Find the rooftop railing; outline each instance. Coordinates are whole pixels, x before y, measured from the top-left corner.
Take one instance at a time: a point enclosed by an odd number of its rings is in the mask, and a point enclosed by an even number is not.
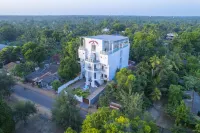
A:
[[[121,47],[120,45],[119,47],[114,49],[110,51],[100,51],[100,54],[107,55],[114,53],[122,48],[124,48],[128,46],[129,44],[127,42],[125,45],[124,43]]]

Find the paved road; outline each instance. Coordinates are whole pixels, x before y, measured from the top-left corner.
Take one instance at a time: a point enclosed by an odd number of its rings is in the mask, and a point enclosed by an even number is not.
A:
[[[53,105],[55,101],[54,99],[48,96],[42,94],[38,92],[27,89],[24,90],[24,87],[23,87],[19,85],[15,85],[13,88],[15,94],[19,96],[30,100],[45,107],[49,109],[52,109]],[[85,117],[87,113],[85,111],[81,110],[80,109],[80,113],[83,118],[85,118]]]

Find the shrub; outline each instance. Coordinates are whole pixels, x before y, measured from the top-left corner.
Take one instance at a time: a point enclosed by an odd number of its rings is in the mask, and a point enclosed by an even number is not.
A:
[[[60,81],[58,80],[56,80],[52,82],[52,86],[55,91],[57,91],[60,86],[62,85]]]
[[[14,117],[16,122],[20,121],[24,121],[22,122],[27,123],[27,120],[29,116],[35,114],[37,111],[35,104],[29,101],[25,102],[21,101],[17,103],[14,107],[14,112],[13,110],[14,114]]]
[[[90,93],[89,90],[84,91],[80,88],[77,88],[73,90],[72,93],[73,94],[79,96],[81,96],[85,98],[89,96]]]
[[[183,97],[183,99],[191,99],[191,96],[187,94],[184,94]]]

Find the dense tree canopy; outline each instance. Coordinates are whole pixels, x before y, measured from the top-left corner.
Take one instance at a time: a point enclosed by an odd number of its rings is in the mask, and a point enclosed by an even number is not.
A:
[[[13,121],[12,111],[10,107],[0,98],[0,132],[3,133],[12,133],[14,131],[15,127],[14,120]]]
[[[14,84],[15,84],[14,79],[10,76],[9,76],[5,73],[0,73],[0,98],[7,96],[10,96],[11,92],[11,89]]]
[[[16,104],[15,104],[13,112],[15,121],[17,122],[20,121],[24,121],[22,122],[27,123],[27,121],[28,117],[29,117],[37,112],[37,110],[35,104],[30,102],[31,101],[23,102],[25,101],[21,101],[19,102]]]
[[[81,117],[80,116],[79,111],[76,106],[77,104],[77,102],[73,96],[69,94],[62,93],[59,97],[56,98],[56,101],[54,106],[52,110],[52,119],[57,123],[62,126],[66,129],[66,128],[70,127],[75,130],[78,131],[80,130],[81,121]]]
[[[110,110],[109,108],[100,108],[98,111],[92,114],[87,116],[83,123],[82,128],[82,133],[86,133],[93,132],[98,133],[117,132],[127,132],[138,133],[142,132],[149,133],[154,133],[158,132],[156,125],[151,121],[148,121],[142,120],[138,117],[136,117],[132,119],[130,119],[124,116],[118,111],[114,110]]]
[[[34,61],[32,62],[40,63],[45,59],[46,53],[45,48],[43,46],[39,46],[36,44],[32,42],[29,42],[25,44],[22,46],[22,52],[24,56],[25,59],[29,61]]]
[[[153,106],[158,102],[162,102],[165,113],[169,114],[176,119],[177,124],[173,127],[173,132],[184,132],[186,128],[194,128],[190,130],[198,131],[198,126],[195,121],[191,122],[184,119],[188,112],[184,105],[181,101],[185,90],[190,91],[195,91],[200,92],[200,60],[199,56],[200,50],[200,21],[199,17],[162,17],[118,16],[64,16],[34,17],[22,16],[17,18],[7,17],[0,17],[0,26],[0,43],[6,44],[10,46],[0,51],[0,64],[4,65],[12,61],[16,61],[20,60],[22,63],[17,65],[14,72],[15,75],[22,77],[33,71],[35,66],[40,66],[44,60],[51,60],[52,56],[57,55],[60,59],[60,65],[58,73],[63,80],[68,81],[78,76],[80,71],[77,54],[80,43],[79,36],[91,36],[99,34],[121,34],[129,37],[130,41],[130,52],[129,59],[135,61],[136,63],[133,71],[126,69],[118,70],[114,81],[108,83],[104,92],[100,97],[99,106],[109,106],[110,102],[115,102],[121,104],[120,115],[108,121],[105,126],[87,129],[88,132],[113,131],[123,131],[127,127],[116,120],[122,119],[128,123],[133,122],[136,126],[134,131],[141,132],[153,132],[150,125],[138,127],[134,119],[142,113],[149,107]],[[167,39],[167,33],[172,33],[176,36],[171,40]],[[66,128],[70,126],[74,129],[73,123],[72,125],[62,122]],[[140,119],[136,122],[143,126],[144,121]],[[108,28],[109,32],[101,33],[103,28]],[[63,113],[57,113],[62,115],[65,113],[70,114],[63,111]],[[69,128],[68,132],[74,132]],[[132,125],[130,129],[134,129]],[[17,47],[10,47],[12,46],[19,46]],[[194,126],[189,127],[190,124]],[[196,129],[194,125],[197,125]]]

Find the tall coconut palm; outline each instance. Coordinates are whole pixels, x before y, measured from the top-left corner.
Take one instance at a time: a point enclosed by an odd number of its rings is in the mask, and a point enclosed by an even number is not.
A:
[[[157,88],[154,88],[153,92],[151,94],[151,98],[153,101],[157,101],[160,100],[160,99],[162,95],[161,91]]]

